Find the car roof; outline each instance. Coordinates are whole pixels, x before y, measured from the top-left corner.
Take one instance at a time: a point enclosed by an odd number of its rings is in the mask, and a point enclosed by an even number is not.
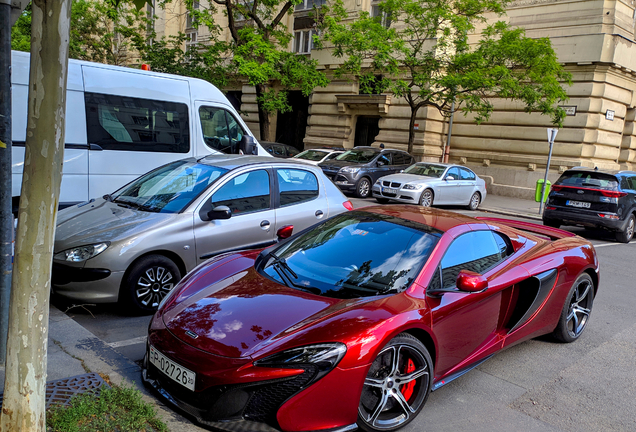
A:
[[[584,167],[574,167],[565,171],[564,174],[570,172],[580,172],[599,173],[611,175],[636,175],[636,172],[627,170],[619,170],[603,169]]]
[[[449,211],[426,207],[404,204],[405,205],[375,206],[366,207],[356,210],[364,211],[396,217],[429,226],[442,232],[445,232],[457,226],[462,225],[471,224],[472,226],[479,225],[485,226],[484,222],[465,215]]]
[[[222,154],[220,155],[209,155],[198,159],[198,162],[209,165],[224,168],[231,170],[239,167],[251,165],[268,164],[292,164],[306,166],[305,164],[296,159],[287,159],[273,158],[269,156],[241,155],[233,154]]]
[[[404,153],[408,154],[408,152],[401,150],[390,148],[381,148],[370,146],[356,146],[356,147],[346,150],[366,149],[370,149],[379,152],[391,151],[395,151]]]

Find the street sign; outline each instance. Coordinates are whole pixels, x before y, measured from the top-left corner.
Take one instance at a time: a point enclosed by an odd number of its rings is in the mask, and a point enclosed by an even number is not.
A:
[[[554,143],[555,140],[558,132],[558,129],[556,128],[548,128],[547,130],[548,138],[548,142],[550,143]]]
[[[572,106],[560,105],[559,107],[565,110],[566,116],[576,116],[577,106]]]

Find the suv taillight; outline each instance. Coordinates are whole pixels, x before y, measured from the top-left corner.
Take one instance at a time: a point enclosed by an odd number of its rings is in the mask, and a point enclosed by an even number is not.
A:
[[[551,185],[551,191],[561,191],[564,189],[572,189],[592,191],[601,193],[604,196],[614,198],[619,198],[629,195],[625,192],[610,190],[605,190],[601,189],[584,187],[573,186],[555,185]]]

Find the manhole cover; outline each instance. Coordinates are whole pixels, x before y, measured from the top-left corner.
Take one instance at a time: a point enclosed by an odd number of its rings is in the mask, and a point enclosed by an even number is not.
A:
[[[96,373],[90,373],[68,378],[47,382],[46,389],[46,410],[53,404],[68,405],[73,396],[79,394],[92,391],[98,396],[102,386],[107,386],[103,379]],[[3,394],[0,392],[0,405],[2,404]]]

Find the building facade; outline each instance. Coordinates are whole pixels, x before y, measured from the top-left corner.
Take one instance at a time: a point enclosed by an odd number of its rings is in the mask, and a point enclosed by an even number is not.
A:
[[[566,88],[570,99],[566,104],[568,114],[555,142],[549,178],[554,181],[563,170],[575,166],[583,166],[616,169],[633,169],[636,162],[636,89],[635,4],[630,0],[516,0],[511,3],[504,19],[514,26],[524,27],[529,37],[549,36],[560,61],[573,76],[573,85]],[[535,182],[544,176],[548,152],[546,129],[552,126],[549,117],[523,112],[520,105],[506,100],[494,100],[495,109],[489,121],[476,125],[470,115],[455,114],[450,142],[450,161],[467,165],[488,180],[490,193],[527,198],[533,197]],[[297,116],[304,117],[306,126],[300,123],[301,147],[379,145],[406,150],[410,111],[406,102],[389,94],[361,96],[357,81],[333,80],[326,88],[319,88],[305,101],[299,99],[294,106]],[[419,110],[415,128],[414,156],[419,160],[438,161],[442,158],[450,123],[433,108]],[[327,50],[314,50],[311,45],[312,23],[308,16],[309,9],[325,0],[305,0],[284,23],[294,36],[288,49],[315,58],[328,74],[339,62]],[[188,15],[184,5],[174,1],[163,11],[157,11],[156,31],[161,35],[183,31],[200,43],[208,38],[204,29],[188,28]],[[253,131],[259,131],[255,91],[248,86],[231,89],[239,97],[244,118]],[[346,0],[345,5],[354,17],[363,10],[378,15],[377,0]],[[291,122],[286,117],[278,120],[276,137],[284,137]],[[223,27],[224,17],[219,14],[219,24]]]

